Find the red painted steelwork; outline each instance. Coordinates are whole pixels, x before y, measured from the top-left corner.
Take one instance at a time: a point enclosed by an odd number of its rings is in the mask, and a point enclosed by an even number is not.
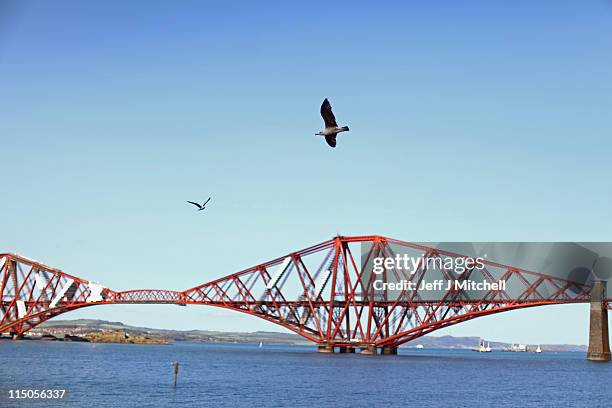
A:
[[[22,333],[55,316],[78,308],[100,304],[135,303],[160,303],[184,305],[209,305],[238,311],[276,323],[320,345],[360,347],[394,347],[438,329],[479,317],[516,309],[545,305],[589,302],[590,285],[570,281],[485,260],[481,277],[491,282],[511,280],[521,289],[512,294],[504,290],[484,291],[477,297],[463,290],[449,290],[433,300],[417,290],[392,293],[386,290],[373,291],[371,275],[361,270],[362,257],[393,256],[395,247],[414,252],[415,256],[466,258],[462,255],[379,236],[355,237],[338,237],[273,260],[183,291],[159,290],[134,290],[119,292],[104,288],[35,261],[14,254],[0,254],[0,332]],[[418,284],[434,274],[448,278],[453,276],[445,269],[434,271],[421,264],[414,273],[408,274],[396,270],[386,271],[381,275],[384,280],[407,280]],[[370,251],[361,253],[361,243],[371,243]],[[466,278],[472,274],[471,270],[465,273]]]

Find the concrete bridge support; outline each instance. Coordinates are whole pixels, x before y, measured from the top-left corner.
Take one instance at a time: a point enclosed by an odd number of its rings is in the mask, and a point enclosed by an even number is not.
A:
[[[317,352],[322,353],[327,353],[329,354],[334,353],[334,346],[326,345],[318,345],[318,347]]]
[[[346,346],[342,346],[340,347],[339,348],[339,353],[355,353],[355,349],[354,347]]]
[[[590,320],[589,343],[587,355],[587,359],[591,361],[602,361],[607,362],[611,360],[611,356],[609,343],[608,322],[607,297],[606,282],[596,281],[593,285],[591,293],[590,312]]]
[[[398,348],[394,346],[384,346],[382,349],[382,355],[397,355],[398,353]]]
[[[365,347],[362,347],[360,351],[360,354],[367,355],[377,355],[377,348],[374,346],[369,346]]]

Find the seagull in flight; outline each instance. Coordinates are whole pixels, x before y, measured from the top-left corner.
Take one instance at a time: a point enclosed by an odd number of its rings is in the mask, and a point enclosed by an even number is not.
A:
[[[332,111],[331,105],[327,98],[325,98],[321,106],[320,111],[324,121],[325,127],[323,130],[315,134],[316,135],[324,136],[326,141],[332,148],[336,148],[336,137],[338,133],[342,132],[349,131],[349,126],[338,127],[335,117]]]
[[[198,206],[198,211],[200,211],[204,210],[207,204],[211,199],[211,197],[209,197],[207,201],[202,204],[200,204],[196,202],[191,201],[187,201],[187,202],[196,206],[197,208]]]

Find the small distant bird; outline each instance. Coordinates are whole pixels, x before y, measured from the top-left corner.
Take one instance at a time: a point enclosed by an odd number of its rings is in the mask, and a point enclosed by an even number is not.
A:
[[[196,203],[198,202],[187,201],[187,202],[196,206],[197,208],[198,206],[198,211],[200,211],[204,210],[207,204],[211,199],[211,197],[209,197],[207,201],[202,204]]]
[[[349,131],[349,126],[338,127],[335,117],[332,111],[331,105],[327,98],[325,98],[321,106],[320,112],[325,124],[325,129],[315,134],[316,135],[324,136],[326,141],[332,148],[336,148],[336,137],[338,133],[342,132]]]

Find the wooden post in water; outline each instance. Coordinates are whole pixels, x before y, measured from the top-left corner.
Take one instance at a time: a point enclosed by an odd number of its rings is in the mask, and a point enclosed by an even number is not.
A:
[[[176,361],[173,363],[174,371],[174,386],[175,388],[177,384],[177,380],[179,369],[179,363],[180,362]]]

